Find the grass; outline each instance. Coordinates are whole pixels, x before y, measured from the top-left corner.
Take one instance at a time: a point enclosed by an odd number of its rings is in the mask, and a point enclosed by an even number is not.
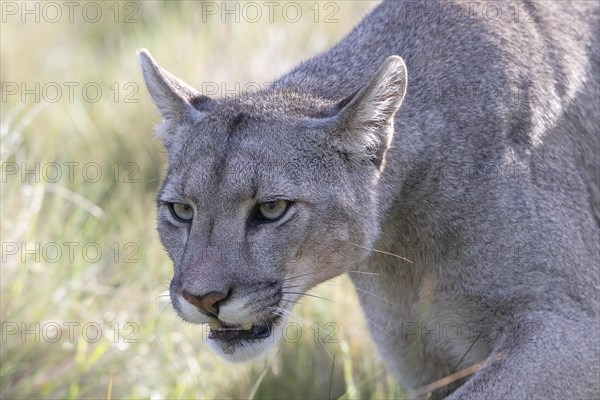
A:
[[[312,2],[300,3],[303,15],[295,24],[285,20],[291,16],[275,13],[271,23],[266,14],[257,22],[221,20],[222,15],[207,16],[205,7],[222,3],[144,1],[119,3],[99,2],[103,15],[95,24],[82,17],[83,3],[74,8],[73,22],[68,21],[68,8],[61,6],[62,19],[51,23],[54,15],[39,2],[40,22],[32,15],[4,13],[1,36],[2,123],[0,157],[2,164],[1,221],[2,258],[0,315],[2,324],[0,398],[155,398],[395,398],[403,393],[388,374],[371,341],[348,277],[341,277],[314,290],[314,294],[331,299],[331,303],[307,296],[296,309],[300,338],[280,343],[279,350],[265,359],[242,365],[230,365],[215,356],[205,343],[203,328],[182,322],[171,309],[166,294],[172,266],[156,235],[154,198],[164,166],[164,154],[151,129],[160,120],[143,86],[135,51],[146,46],[163,66],[198,88],[243,89],[249,81],[262,85],[341,38],[375,2],[319,3],[316,21]],[[334,11],[338,22],[325,23],[325,17]],[[335,329],[332,343],[321,343]],[[127,14],[138,22],[124,23]]]

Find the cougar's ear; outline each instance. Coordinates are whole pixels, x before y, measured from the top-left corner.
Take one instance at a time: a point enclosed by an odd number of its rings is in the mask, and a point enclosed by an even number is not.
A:
[[[165,120],[179,121],[202,113],[201,106],[211,101],[207,96],[204,96],[187,84],[174,76],[158,65],[146,49],[141,49],[139,53],[145,83],[150,94],[155,104]]]
[[[385,161],[385,154],[391,143],[393,135],[393,119],[405,96],[407,84],[407,70],[402,58],[398,56],[389,56],[373,77],[356,94],[344,100],[338,105],[339,111],[335,118],[334,141],[339,150],[351,156],[367,157],[371,159],[378,169],[382,169]]]

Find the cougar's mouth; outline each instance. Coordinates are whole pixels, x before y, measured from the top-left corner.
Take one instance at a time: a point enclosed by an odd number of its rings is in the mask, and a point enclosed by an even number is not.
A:
[[[213,340],[229,342],[243,340],[253,340],[264,339],[270,337],[274,326],[280,318],[277,316],[268,322],[261,324],[248,324],[240,326],[229,326],[223,323],[215,324],[210,324],[210,328],[209,339]]]

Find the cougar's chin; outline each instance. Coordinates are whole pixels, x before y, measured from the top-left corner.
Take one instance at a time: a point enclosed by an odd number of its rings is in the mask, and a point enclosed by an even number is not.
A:
[[[254,311],[245,311],[253,305],[246,299],[231,299],[219,307],[218,316],[209,316],[199,311],[198,307],[185,300],[181,295],[175,296],[174,307],[183,319],[190,322],[200,324],[210,328],[208,335],[207,342],[219,356],[230,362],[243,362],[263,355],[275,346],[283,334],[287,318],[285,316],[296,302],[295,299],[281,299],[281,294],[276,292],[275,295],[280,295],[273,299],[269,298],[254,300],[260,304],[267,304]]]
[[[221,324],[220,326],[212,326],[208,338],[208,343],[218,355],[231,362],[243,362],[264,355],[276,345],[281,337],[286,319],[281,316],[277,316],[267,323],[261,324],[253,324],[246,326],[229,326]]]

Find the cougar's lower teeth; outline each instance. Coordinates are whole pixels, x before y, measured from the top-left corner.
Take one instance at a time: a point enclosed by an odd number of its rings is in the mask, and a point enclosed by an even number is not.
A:
[[[238,340],[255,340],[267,338],[271,334],[271,330],[273,326],[273,323],[262,325],[246,324],[239,326],[231,327],[222,325],[217,329],[211,329],[209,336],[210,339],[225,341]]]
[[[222,327],[220,322],[210,322],[208,323],[209,327],[213,330],[216,330]]]

